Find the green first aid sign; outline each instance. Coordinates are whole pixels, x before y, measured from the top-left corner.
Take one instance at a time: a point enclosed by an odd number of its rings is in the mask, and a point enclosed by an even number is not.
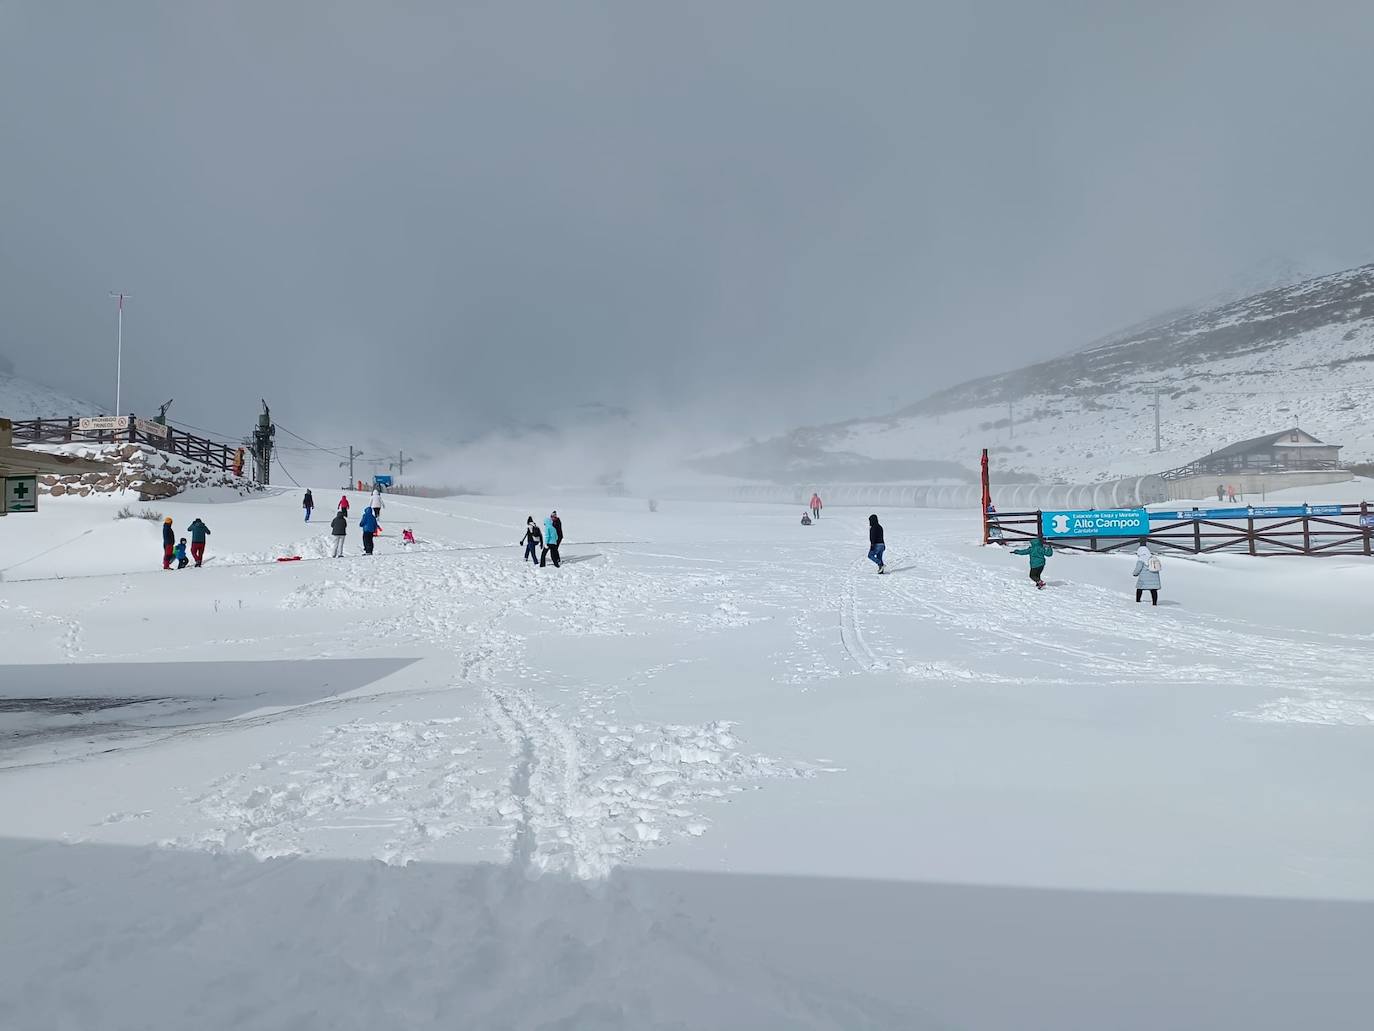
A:
[[[37,508],[38,493],[36,476],[5,477],[4,511],[8,513],[35,512]]]

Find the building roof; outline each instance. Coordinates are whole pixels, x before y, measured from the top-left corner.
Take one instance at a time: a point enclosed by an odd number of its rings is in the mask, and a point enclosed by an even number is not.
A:
[[[1289,443],[1284,446],[1310,446],[1337,447],[1341,445],[1327,444],[1294,426],[1278,432],[1234,443],[1204,456],[1196,461],[1200,463],[1233,456],[1250,454],[1263,451],[1277,444],[1296,430],[1313,439],[1309,443],[1296,445]]]

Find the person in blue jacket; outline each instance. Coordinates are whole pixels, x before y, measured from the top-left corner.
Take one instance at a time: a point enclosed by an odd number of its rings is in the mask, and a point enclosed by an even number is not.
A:
[[[544,525],[544,538],[545,544],[540,557],[540,568],[545,567],[547,558],[551,557],[555,568],[560,567],[561,563],[559,550],[561,537],[555,525],[553,515],[546,518]]]
[[[362,532],[363,548],[363,555],[372,555],[374,546],[373,539],[378,527],[375,509],[368,507],[363,510],[363,514],[360,520],[359,527]]]
[[[1042,578],[1043,571],[1048,559],[1053,553],[1052,546],[1042,538],[1037,538],[1026,548],[1013,550],[1012,554],[1029,556],[1029,576],[1039,589],[1043,589],[1045,584]]]

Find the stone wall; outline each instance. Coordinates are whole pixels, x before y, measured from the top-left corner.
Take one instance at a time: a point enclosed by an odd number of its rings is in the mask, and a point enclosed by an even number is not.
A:
[[[98,472],[64,475],[47,475],[39,477],[39,492],[54,497],[104,495],[135,493],[141,502],[170,497],[192,487],[225,487],[248,493],[257,489],[250,480],[143,444],[117,444],[111,445],[67,444],[63,445],[36,445],[31,449],[53,454],[73,455],[101,463],[108,467]]]

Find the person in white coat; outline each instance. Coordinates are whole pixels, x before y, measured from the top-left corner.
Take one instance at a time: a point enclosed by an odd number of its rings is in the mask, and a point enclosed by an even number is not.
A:
[[[382,508],[382,494],[379,486],[375,486],[371,495],[369,504],[372,509],[374,518],[380,519]]]
[[[1152,605],[1158,605],[1158,598],[1161,587],[1161,572],[1162,564],[1160,558],[1151,551],[1147,545],[1142,543],[1137,549],[1136,556],[1137,561],[1132,574],[1137,579],[1135,597],[1137,603],[1141,601],[1143,593],[1148,590],[1152,600]]]

